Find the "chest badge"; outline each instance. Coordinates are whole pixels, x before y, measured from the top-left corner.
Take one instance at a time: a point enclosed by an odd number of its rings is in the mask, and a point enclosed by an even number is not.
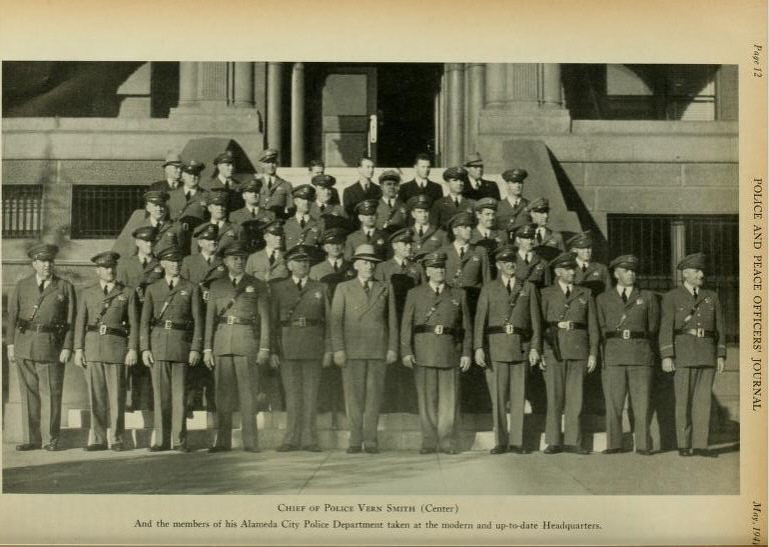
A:
[[[255,292],[255,290],[253,286],[247,286],[245,290],[246,293],[251,293]]]

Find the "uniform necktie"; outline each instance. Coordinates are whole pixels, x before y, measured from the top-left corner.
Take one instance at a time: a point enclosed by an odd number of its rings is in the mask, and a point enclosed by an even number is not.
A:
[[[392,199],[388,199],[387,202],[389,208],[392,209],[393,207],[393,201]]]
[[[565,293],[565,297],[568,299],[570,297],[571,293],[570,287],[568,286],[567,285]]]
[[[231,282],[233,287],[236,287],[237,286],[237,282],[235,278],[231,278]]]
[[[297,281],[296,285],[298,290],[301,291],[302,289],[302,281],[301,279]]]
[[[507,291],[508,295],[510,295],[512,290],[512,280],[509,280],[506,286]]]
[[[585,273],[587,269],[587,263],[583,263],[581,268],[583,273]]]
[[[189,192],[185,192],[185,197],[186,201],[190,201],[189,200],[191,196],[191,193]]]
[[[305,228],[306,224],[306,221],[304,217],[302,217],[300,221],[300,226],[302,229]]]
[[[45,281],[41,281],[38,288],[39,288],[39,292],[42,293],[44,290],[45,285]]]
[[[256,217],[256,210],[257,209],[253,208],[251,210],[251,217],[254,218]]]
[[[459,208],[459,199],[455,197],[454,199],[454,203],[456,208]]]
[[[530,260],[529,253],[526,253],[525,257],[524,258],[524,263],[528,266],[530,264]]]
[[[420,239],[422,238],[424,234],[424,231],[421,225],[417,230],[418,236]]]
[[[207,257],[209,258],[206,258],[206,262],[210,267],[211,261],[211,257]]]
[[[339,264],[337,260],[334,260],[333,263],[333,268],[335,272],[338,272],[339,270]]]
[[[439,286],[435,288],[435,295],[436,297],[440,296],[440,288]]]
[[[536,236],[536,240],[538,244],[541,244],[543,240],[542,237],[541,232],[538,230],[537,229]]]
[[[325,206],[326,208],[325,204],[321,204],[319,209],[322,214],[325,210]]]
[[[268,177],[267,187],[268,191],[272,189],[273,181],[272,182],[272,177]]]
[[[173,291],[174,287],[174,285],[173,280],[170,280],[169,283],[169,291]]]
[[[464,258],[465,253],[465,249],[464,246],[462,247],[460,247],[460,251],[459,254],[460,260]]]
[[[514,202],[513,207],[516,208],[519,206],[520,201],[517,198]]]
[[[401,272],[405,272],[406,270],[407,265],[405,260],[403,260],[400,265],[400,268]]]
[[[148,259],[144,258],[142,260],[142,268],[146,268],[147,264],[147,260]]]
[[[366,231],[366,241],[369,242],[371,241],[371,231]]]
[[[369,283],[368,281],[364,281],[363,286],[366,295],[369,295],[370,288]]]
[[[698,291],[696,287],[694,288],[693,289],[693,295],[695,299],[698,297]]]
[[[626,288],[623,288],[623,289],[621,297],[623,303],[627,303],[627,297]]]
[[[107,296],[109,292],[108,287],[109,286],[105,284],[103,288],[103,292],[105,296]]]

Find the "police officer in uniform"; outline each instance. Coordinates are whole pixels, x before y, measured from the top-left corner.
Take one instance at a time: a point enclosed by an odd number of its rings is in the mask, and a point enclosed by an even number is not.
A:
[[[324,231],[319,241],[326,256],[324,260],[312,266],[309,275],[310,279],[321,281],[329,285],[330,293],[332,295],[337,283],[351,278],[356,275],[350,262],[344,258],[344,249],[346,238],[346,230],[339,228],[331,228]]]
[[[505,232],[496,228],[496,213],[498,205],[498,201],[493,198],[488,197],[479,199],[475,204],[475,214],[477,221],[476,225],[472,231],[470,241],[471,243],[483,246],[490,254],[498,247],[506,243],[507,239]]]
[[[422,434],[421,454],[430,454],[439,450],[443,453],[452,455],[458,453],[454,437],[454,429],[459,397],[459,372],[468,370],[471,365],[472,339],[472,323],[464,291],[460,288],[446,284],[446,254],[440,250],[424,256],[423,265],[428,281],[410,290],[407,296],[401,327],[401,352],[403,364],[414,371]]]
[[[702,253],[695,253],[687,256],[678,263],[677,269],[682,272],[683,284],[663,295],[659,339],[663,370],[674,374],[676,425],[678,450],[681,456],[693,456],[716,457],[715,453],[708,450],[708,440],[712,391],[716,369],[721,374],[725,367],[726,350],[723,317],[718,295],[713,291],[703,288],[707,257]]]
[[[283,179],[277,175],[278,157],[278,151],[274,149],[268,148],[263,151],[259,157],[258,160],[262,174],[261,179],[263,184],[260,196],[260,206],[265,209],[271,211],[279,218],[285,218],[291,205],[291,194],[293,187],[291,183]]]
[[[314,219],[310,213],[310,205],[315,199],[316,192],[314,187],[307,184],[295,187],[292,192],[295,212],[294,215],[287,219],[284,225],[285,241],[286,250],[289,250],[298,245],[304,245],[316,247],[322,235],[323,229],[323,221]]]
[[[217,418],[217,433],[215,445],[208,450],[213,453],[231,450],[232,440],[232,414],[235,410],[233,400],[238,400],[242,423],[243,450],[258,453],[255,394],[258,386],[258,365],[267,365],[271,351],[269,305],[265,284],[245,272],[245,264],[249,250],[240,242],[234,242],[220,251],[228,271],[226,276],[216,280],[211,284],[205,322],[204,353],[204,362],[215,374]]]
[[[528,200],[522,197],[522,191],[524,182],[528,175],[527,171],[523,169],[508,169],[502,173],[502,178],[507,184],[507,197],[499,202],[497,212],[497,221],[498,225],[504,227],[509,226],[514,228],[531,222],[530,214],[525,210],[529,204]]]
[[[165,160],[162,165],[164,171],[165,179],[154,182],[149,185],[148,190],[169,192],[178,188],[181,184],[181,176],[182,160],[179,154],[170,152],[166,156]]]
[[[26,251],[35,273],[18,281],[8,300],[7,356],[11,365],[17,364],[22,408],[23,443],[15,447],[21,451],[43,448],[50,451],[58,450],[61,416],[61,402],[65,363],[70,357],[73,344],[73,326],[75,318],[76,303],[74,288],[69,282],[54,275],[53,264],[59,248],[55,245],[37,244]]]
[[[324,283],[309,279],[310,264],[313,248],[300,244],[289,251],[286,258],[292,277],[274,283],[271,293],[271,316],[274,338],[271,344],[272,353],[271,357],[272,365],[280,370],[286,399],[286,431],[283,442],[278,448],[279,452],[294,451],[300,449],[313,452],[320,452],[316,421],[321,369],[332,365],[330,339],[327,335],[331,304],[327,287]]]
[[[551,284],[551,271],[548,262],[534,250],[534,239],[536,227],[533,223],[519,227],[514,233],[515,241],[515,245],[517,249],[516,264],[516,275],[519,279],[533,283],[539,290]]]
[[[546,198],[538,198],[530,203],[526,210],[531,217],[532,223],[536,226],[534,238],[535,242],[535,246],[553,247],[561,251],[565,251],[565,248],[562,234],[548,227],[549,213],[550,209],[549,202]]]
[[[604,265],[592,260],[593,248],[593,239],[590,231],[579,233],[568,239],[566,243],[567,249],[575,254],[577,263],[577,267],[575,275],[575,284],[589,288],[593,296],[596,297],[612,287],[611,278],[608,268]]]
[[[376,254],[380,257],[380,261],[384,259],[388,252],[387,243],[389,236],[388,232],[376,228],[377,220],[378,199],[367,199],[362,201],[355,206],[355,210],[360,225],[359,229],[353,232],[348,235],[345,244],[345,257],[349,259],[353,256],[356,248],[365,244],[373,246]]]
[[[229,221],[234,224],[242,226],[245,222],[254,221],[259,221],[266,223],[274,219],[275,216],[273,212],[260,207],[260,195],[262,187],[262,179],[255,177],[240,185],[241,194],[244,202],[243,207],[229,213]]]
[[[407,205],[413,220],[413,252],[426,254],[437,250],[446,245],[449,241],[446,232],[435,225],[430,223],[430,212],[431,202],[429,197],[425,195],[418,195],[413,197],[408,201]]]
[[[214,170],[209,188],[212,190],[224,191],[228,198],[226,205],[228,210],[232,211],[237,210],[244,206],[243,200],[238,182],[233,178],[234,166],[234,157],[231,151],[228,150],[218,155],[214,160]]]
[[[275,219],[264,226],[263,230],[265,243],[265,247],[249,256],[245,268],[246,273],[253,276],[262,281],[267,282],[274,279],[284,279],[290,275],[285,262],[284,229],[283,221],[279,219]]]
[[[539,364],[543,371],[547,394],[546,439],[547,445],[544,454],[553,454],[564,451],[580,454],[588,453],[581,445],[580,415],[582,410],[584,376],[595,369],[599,338],[599,332],[594,301],[588,289],[574,285],[576,262],[573,253],[562,253],[551,262],[558,281],[541,291],[541,303],[543,324],[544,355]],[[562,415],[565,423],[563,437],[561,433]]]
[[[169,194],[165,192],[155,191],[149,191],[144,194],[146,216],[140,227],[145,226],[149,226],[155,228],[155,232],[154,251],[158,252],[167,247],[176,247],[190,241],[183,232],[180,224],[176,223],[170,218],[169,213],[168,204]]]
[[[182,452],[190,451],[186,443],[186,419],[185,394],[187,366],[198,366],[202,345],[203,327],[201,306],[197,286],[180,276],[183,254],[181,250],[170,247],[157,254],[165,275],[147,287],[144,304],[142,308],[140,330],[140,345],[143,363],[151,369],[154,398],[154,414],[155,442],[150,448],[152,452],[167,450],[173,447]]]
[[[608,440],[604,454],[622,453],[622,418],[626,395],[629,393],[634,418],[635,442],[635,452],[644,455],[651,455],[651,446],[649,434],[649,403],[654,361],[652,341],[659,329],[659,308],[655,295],[649,291],[640,290],[635,285],[639,261],[634,255],[622,255],[611,261],[610,265],[617,280],[616,287],[608,289],[597,297],[596,304],[599,325],[604,341],[603,364],[606,417]]]
[[[338,202],[338,195],[334,188],[336,181],[335,177],[323,174],[319,174],[312,177],[311,183],[315,190],[315,201],[311,202],[309,214],[315,221],[325,220],[325,227],[328,228],[347,224],[346,214],[343,208]],[[331,220],[336,220],[336,224],[328,220],[329,217],[335,217]],[[336,193],[336,202],[333,200]]]
[[[88,385],[90,408],[91,440],[84,450],[89,451],[106,450],[109,446],[114,451],[123,451],[124,418],[126,390],[126,367],[136,366],[138,358],[139,319],[137,313],[136,292],[116,280],[116,268],[120,254],[113,252],[103,252],[91,258],[96,267],[97,282],[84,288],[80,295],[74,333],[75,364],[84,369]]]
[[[499,274],[497,279],[485,283],[480,295],[474,325],[475,362],[484,368],[492,405],[495,442],[490,454],[501,454],[510,451],[521,454],[527,453],[523,443],[523,433],[526,386],[529,368],[539,362],[542,350],[540,306],[538,291],[531,282],[520,280],[516,275],[517,252],[514,246],[504,245],[496,250],[493,256]],[[508,431],[507,418],[507,405],[509,401],[510,423]]]
[[[472,199],[465,198],[462,194],[465,187],[468,183],[468,178],[467,171],[461,167],[452,167],[445,170],[443,174],[444,181],[446,181],[448,188],[448,192],[446,196],[441,196],[433,202],[431,210],[431,221],[442,229],[450,229],[447,225],[449,219],[459,212],[467,212],[473,214],[475,203]]]
[[[182,167],[182,175],[183,185],[169,192],[169,196],[168,205],[170,218],[176,221],[186,217],[191,217],[199,219],[202,223],[207,217],[207,197],[208,191],[199,186],[200,172],[204,169],[205,165],[192,159],[191,161]]]
[[[397,361],[398,339],[398,328],[393,291],[388,284],[373,279],[375,265],[381,260],[371,245],[361,245],[355,251],[352,262],[358,277],[339,284],[333,296],[331,318],[331,343],[335,365],[342,368],[346,406],[350,431],[348,454],[361,453],[363,444],[367,453],[378,453],[377,428],[385,377],[386,365]]]
[[[226,192],[221,190],[209,192],[207,202],[207,209],[211,219],[206,223],[199,226],[203,227],[212,225],[217,227],[217,244],[220,249],[226,246],[232,241],[240,239],[242,228],[238,225],[227,220],[228,197]],[[199,252],[200,247],[193,237],[191,250],[193,254]]]
[[[379,183],[382,190],[382,195],[378,202],[376,213],[376,228],[392,233],[408,224],[408,214],[405,203],[399,196],[399,187],[401,180],[401,176],[397,171],[391,170],[386,170],[379,176]]]

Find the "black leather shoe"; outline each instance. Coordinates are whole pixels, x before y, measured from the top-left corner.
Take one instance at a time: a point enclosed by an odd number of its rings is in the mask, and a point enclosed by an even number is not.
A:
[[[103,451],[108,449],[108,447],[106,443],[102,444],[100,443],[98,444],[91,444],[84,447],[84,451],[92,452],[93,451]]]
[[[15,449],[18,451],[27,451],[39,449],[41,448],[40,445],[32,443],[26,443],[22,444],[16,445]]]
[[[366,446],[364,450],[367,454],[377,454],[379,453],[379,449],[375,446],[370,447]]]
[[[165,451],[169,450],[169,447],[162,445],[153,445],[149,447],[148,451],[153,452],[158,452]]]
[[[244,447],[243,450],[247,452],[255,453],[259,453],[261,452],[259,448],[255,447]]]
[[[442,448],[441,451],[442,454],[451,455],[456,455],[459,453],[456,449],[452,447],[447,447],[449,448]]]
[[[490,449],[489,453],[493,455],[498,455],[507,452],[507,446],[498,445]]]
[[[174,449],[174,450],[181,453],[187,453],[191,452],[191,449],[184,444],[177,446]]]
[[[295,451],[299,448],[295,446],[290,444],[284,443],[279,446],[276,450],[278,452],[286,452]]]
[[[684,457],[689,457],[694,455],[692,450],[687,448],[683,448],[685,449],[680,449],[678,450],[679,456]]]
[[[712,458],[716,458],[718,457],[717,453],[714,452],[708,449],[693,449],[692,451],[693,455],[703,457]]]
[[[322,448],[319,445],[315,444],[313,445],[308,445],[303,447],[302,449],[303,451],[314,452],[322,452]]]
[[[618,454],[623,452],[623,448],[608,448],[604,450],[603,449],[602,454],[609,455],[614,454]]]
[[[60,449],[57,441],[53,441],[50,443],[46,445],[42,448],[48,451],[59,451]]]
[[[421,448],[419,454],[423,455],[434,454],[437,452],[436,448],[432,448],[426,447],[425,448]]]
[[[115,452],[120,452],[125,450],[125,448],[123,444],[121,443],[116,443],[111,446],[111,450]]]
[[[587,455],[591,453],[582,447],[577,445],[567,445],[564,447],[564,451],[572,454],[583,455]]]
[[[350,446],[346,451],[347,454],[358,454],[362,452],[362,448],[358,446]]]
[[[543,452],[545,454],[551,455],[553,454],[557,454],[562,452],[562,450],[561,446],[557,445],[548,445]]]
[[[213,446],[208,449],[208,453],[215,453],[228,452],[232,449],[228,447],[218,446]]]
[[[652,451],[648,449],[638,449],[640,450],[636,450],[636,453],[640,455],[646,456],[650,456],[652,455]]]
[[[529,452],[527,449],[522,446],[515,445],[511,445],[507,448],[509,452],[517,454],[522,455],[528,454]]]

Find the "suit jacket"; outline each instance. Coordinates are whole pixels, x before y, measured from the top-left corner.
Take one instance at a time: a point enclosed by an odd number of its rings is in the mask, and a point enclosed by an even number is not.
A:
[[[568,330],[557,328],[557,334],[561,355],[564,360],[585,360],[590,355],[597,356],[600,335],[594,301],[588,289],[574,285],[568,301],[559,284],[555,284],[541,290],[541,298],[542,318],[544,322],[543,329],[549,328],[548,322],[571,321],[586,324],[587,328]]]
[[[463,197],[461,198],[458,208],[451,195],[441,197],[433,202],[430,217],[430,222],[447,231],[447,222],[452,216],[460,212],[464,212],[473,213],[474,209],[475,201]]]
[[[376,223],[376,229],[387,229],[392,232],[398,229],[405,227],[408,223],[408,212],[404,202],[396,198],[391,208],[383,198],[379,198],[376,214],[377,218]]]
[[[533,283],[540,291],[543,287],[548,286],[552,283],[552,277],[551,270],[547,261],[532,251],[532,258],[527,266],[525,262],[518,254],[516,257],[516,278]]]
[[[255,358],[260,349],[270,349],[270,335],[269,298],[266,284],[246,273],[235,288],[227,275],[211,283],[205,323],[204,348],[212,350],[214,355],[237,355]],[[225,318],[229,316],[252,321],[252,324],[223,323],[219,321],[220,316]]]
[[[468,287],[473,287],[480,288],[491,280],[488,254],[485,248],[471,244],[467,244],[467,250],[461,260],[454,244],[451,243],[440,249],[447,254],[446,271],[446,281],[450,286],[463,288]]]
[[[188,200],[186,199],[184,187],[180,187],[170,192],[168,201],[169,217],[175,221],[185,216],[189,216],[205,220],[208,218],[209,214],[207,208],[208,191],[199,187],[194,195]]]
[[[600,330],[605,341],[603,357],[604,364],[609,366],[622,365],[639,365],[652,366],[654,361],[654,353],[652,349],[652,341],[659,328],[659,308],[656,295],[649,291],[643,291],[634,287],[628,296],[627,303],[623,303],[620,295],[613,286],[601,294],[596,299],[596,308]],[[607,333],[621,333],[624,331],[647,334],[646,338],[606,338]]]
[[[443,197],[443,187],[438,183],[428,180],[424,188],[420,188],[419,184],[417,183],[416,179],[412,179],[412,180],[401,185],[398,190],[398,198],[404,203],[408,202],[409,199],[415,196],[421,195],[425,195],[429,197],[432,203]]]
[[[198,285],[200,296],[203,302],[208,302],[210,284],[215,280],[224,276],[228,273],[221,258],[217,256],[213,256],[209,265],[201,253],[184,257],[181,267],[180,275],[194,284]]]
[[[375,252],[380,258],[384,258],[390,254],[390,248],[388,242],[389,233],[374,228],[370,241],[368,240],[364,230],[360,229],[348,235],[345,243],[344,254],[345,258],[349,260],[354,254],[356,248],[360,245],[368,243],[374,246]]]
[[[271,266],[268,255],[265,248],[259,251],[250,255],[246,263],[245,272],[264,282],[267,282],[274,279],[282,279],[291,276],[286,264],[283,250]]]
[[[128,349],[139,350],[139,321],[136,294],[132,289],[118,282],[114,284],[113,289],[105,296],[99,282],[83,289],[79,295],[74,334],[74,350],[84,349],[86,361],[123,364]],[[102,326],[126,330],[128,337],[105,332],[89,331],[88,326]]]
[[[365,191],[359,181],[344,189],[342,198],[344,210],[349,218],[357,218],[354,209],[357,204],[366,199],[380,199],[382,196],[382,191],[380,186],[372,182],[368,186],[367,191]]]
[[[726,344],[722,311],[718,296],[713,290],[699,289],[696,301],[685,287],[679,286],[666,293],[663,297],[659,335],[660,353],[662,358],[675,358],[676,367],[714,367],[717,356],[726,358]],[[701,329],[715,333],[715,337],[698,337],[687,334],[674,334],[679,329]]]
[[[172,189],[167,180],[163,179],[165,180],[161,180],[151,183],[148,187],[148,191],[164,191],[169,193],[175,189]],[[176,188],[183,187],[183,182],[179,181]]]
[[[141,351],[151,350],[155,360],[188,363],[189,351],[201,351],[203,334],[203,313],[197,286],[180,276],[173,290],[170,290],[164,277],[156,281],[147,288],[141,314],[139,343]],[[186,329],[164,328],[166,322],[188,325]]]
[[[575,271],[575,275],[574,284],[586,287],[591,290],[592,295],[596,297],[604,292],[613,288],[609,271],[605,265],[590,261],[585,272],[578,266]]]
[[[446,285],[437,297],[428,283],[424,283],[408,291],[401,326],[401,356],[413,355],[418,366],[441,368],[457,368],[461,356],[471,357],[472,348],[471,320],[466,298],[463,290]],[[430,332],[414,333],[415,327],[423,325],[433,328],[451,328],[456,330],[456,334]]]
[[[513,308],[511,310],[511,298],[515,293],[509,294],[500,277],[485,284],[481,290],[478,302],[474,324],[474,349],[488,348],[490,353],[489,357],[492,361],[511,362],[525,361],[531,347],[542,352],[540,303],[538,290],[532,283],[516,280],[513,290],[518,291]],[[504,327],[508,325],[528,331],[528,335],[500,333],[486,334],[487,327]]]
[[[369,281],[370,289],[367,295],[358,277],[338,284],[333,297],[331,316],[331,345],[333,351],[345,351],[348,359],[371,360],[385,360],[387,351],[398,351],[398,328],[393,291],[389,285],[373,279]]]
[[[41,362],[57,362],[62,349],[73,349],[73,330],[76,312],[76,296],[72,284],[54,274],[41,294],[34,274],[20,280],[8,298],[8,316],[6,334],[6,344],[15,346],[15,359],[20,360],[24,359]],[[34,328],[21,329],[16,321],[31,321],[35,324],[54,326],[55,332],[36,332]]]
[[[499,201],[500,199],[500,195],[499,188],[496,182],[481,178],[479,186],[476,190],[472,188],[471,184],[465,184],[463,195],[468,198],[477,201],[485,197],[491,197]]]
[[[293,203],[292,193],[293,187],[291,183],[275,175],[275,180],[272,186],[268,191],[266,180],[260,192],[260,200],[259,205],[263,208],[269,210],[282,212],[292,207]]]
[[[416,254],[422,252],[428,253],[435,251],[448,244],[449,242],[446,232],[434,225],[428,225],[421,238],[416,228],[414,228],[414,239],[412,247],[413,253]]]
[[[507,230],[510,225],[517,227],[531,222],[531,217],[525,210],[529,203],[527,199],[521,197],[517,207],[513,207],[507,199],[501,200],[498,204],[496,220],[497,220],[497,225],[503,229]]]
[[[243,207],[244,203],[240,187],[240,183],[234,179],[229,179],[228,202],[227,211],[234,211]],[[211,190],[216,190],[223,189],[225,186],[221,179],[218,177],[213,177],[207,187]]]
[[[273,339],[271,346],[273,353],[278,353],[281,357],[291,360],[320,360],[322,353],[331,351],[330,338],[326,333],[329,328],[331,304],[327,284],[306,278],[300,293],[292,277],[273,283],[271,293],[271,315]]]
[[[535,245],[539,245],[546,246],[555,247],[561,250],[561,251],[565,251],[565,247],[562,235],[560,232],[552,230],[549,228],[545,227],[545,234],[543,238],[541,243],[537,240],[535,235]]]
[[[255,216],[252,216],[250,210],[245,206],[230,213],[228,218],[230,222],[237,225],[241,225],[245,222],[253,220],[258,220],[266,223],[267,222],[274,220],[275,216],[274,212],[260,208],[258,210]]]
[[[411,261],[403,268],[396,262],[394,258],[378,263],[374,273],[374,278],[385,283],[390,283],[393,290],[397,316],[400,325],[403,314],[406,298],[409,291],[421,283],[424,277],[424,273],[421,265],[417,262]]]
[[[133,289],[136,293],[139,305],[144,302],[145,291],[147,286],[164,276],[164,272],[157,259],[153,256],[148,262],[144,268],[137,254],[130,256],[121,258],[118,263],[116,275],[117,281]]]
[[[318,246],[319,241],[323,234],[324,228],[323,222],[319,220],[315,220],[309,217],[303,229],[294,215],[291,218],[287,219],[284,226],[285,240],[285,246],[288,251],[297,245]]]

